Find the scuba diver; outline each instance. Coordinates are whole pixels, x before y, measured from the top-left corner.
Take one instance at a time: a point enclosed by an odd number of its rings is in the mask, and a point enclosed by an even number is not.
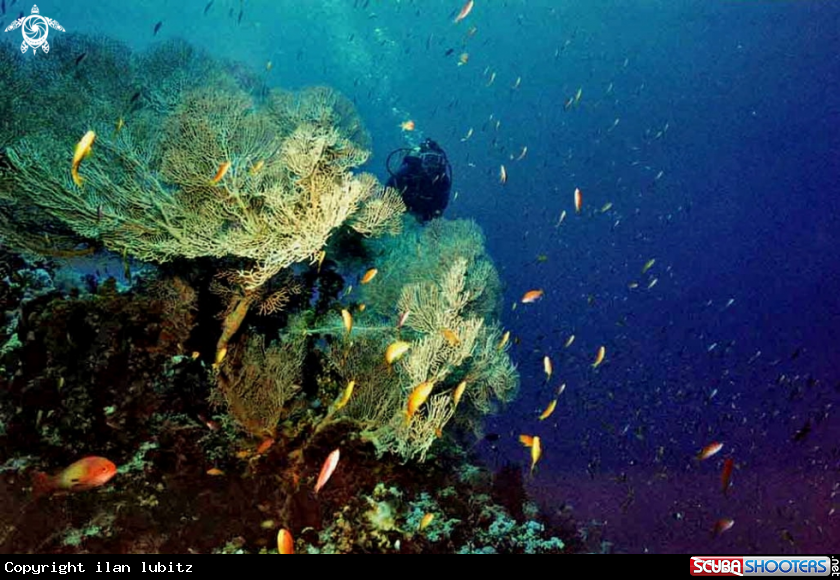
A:
[[[419,146],[412,149],[402,148],[391,152],[386,161],[386,167],[390,175],[386,185],[400,192],[409,212],[423,222],[441,216],[449,201],[452,179],[451,167],[444,151],[435,141],[427,138]],[[403,154],[402,163],[396,172],[392,171],[391,164],[392,158],[399,153]]]

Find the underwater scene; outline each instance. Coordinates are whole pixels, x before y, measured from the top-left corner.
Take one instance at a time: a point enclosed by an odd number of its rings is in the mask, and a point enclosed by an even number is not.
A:
[[[840,541],[840,185],[840,3],[819,1],[415,0],[160,0],[73,2],[1,0],[0,22],[0,552],[22,554],[632,553],[807,554],[835,551]]]

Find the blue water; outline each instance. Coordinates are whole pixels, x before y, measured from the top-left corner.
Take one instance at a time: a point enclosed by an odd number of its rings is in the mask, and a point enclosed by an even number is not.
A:
[[[540,434],[546,455],[527,487],[549,514],[571,504],[578,519],[602,530],[616,551],[808,553],[835,550],[840,538],[840,371],[840,262],[837,251],[840,233],[840,3],[796,2],[478,0],[466,20],[452,24],[461,0],[215,1],[204,16],[205,0],[129,3],[100,0],[94,3],[44,2],[38,8],[70,31],[110,35],[140,50],[156,40],[182,36],[221,57],[242,61],[266,73],[270,84],[289,88],[327,84],[353,98],[374,139],[374,154],[367,168],[385,179],[384,160],[389,151],[428,136],[440,142],[450,155],[457,194],[445,216],[477,219],[506,286],[503,323],[518,340],[512,351],[522,375],[521,397],[486,427],[502,435],[495,448],[484,442],[479,447],[490,464],[529,463],[527,452],[516,440],[520,433]],[[720,470],[725,456],[737,462],[731,490],[726,498],[720,491]],[[542,424],[536,420],[561,382],[568,385],[553,416]],[[715,439],[725,446],[715,458],[698,464],[696,452]],[[734,518],[733,529],[714,539],[709,532],[718,518]],[[542,301],[513,307],[525,291],[545,289]],[[554,362],[554,376],[546,386],[542,360],[548,354]],[[590,366],[600,345],[606,346],[606,361],[596,370]],[[574,188],[583,191],[583,211],[574,213]],[[61,51],[61,35],[51,32],[51,50]],[[402,132],[398,124],[412,119],[416,132]],[[500,165],[507,167],[508,183],[499,184]],[[811,433],[793,440],[807,422]],[[9,12],[31,8],[18,2]]]

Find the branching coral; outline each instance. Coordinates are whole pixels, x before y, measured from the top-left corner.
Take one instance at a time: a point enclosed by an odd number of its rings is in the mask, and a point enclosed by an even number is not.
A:
[[[258,436],[272,436],[287,404],[300,389],[301,367],[305,351],[305,340],[294,340],[272,344],[266,348],[261,337],[250,337],[244,346],[236,349],[226,360],[219,375],[219,388],[231,415],[248,432]]]
[[[353,396],[339,415],[358,421],[366,438],[373,442],[379,452],[395,453],[404,460],[424,461],[435,441],[441,437],[447,424],[457,415],[479,416],[493,410],[494,403],[512,400],[518,385],[518,375],[505,349],[498,348],[501,333],[488,313],[494,311],[498,295],[495,269],[483,253],[482,239],[476,226],[470,222],[450,224],[441,219],[430,232],[417,233],[411,230],[387,244],[377,265],[381,273],[361,293],[368,308],[356,319],[352,332],[348,334],[335,314],[324,325],[311,331],[336,337],[323,351],[332,371],[340,377],[340,384],[353,380],[356,386]],[[421,383],[434,384],[431,395],[415,414],[406,420],[407,401],[414,389]],[[408,353],[391,367],[385,360],[386,346],[398,339],[409,343]],[[413,251],[412,240],[435,238],[416,260],[399,252]],[[409,314],[402,329],[396,329],[391,314],[394,310]],[[455,389],[464,383],[460,406],[456,405]],[[383,297],[399,296],[395,304],[381,303]],[[405,274],[406,281],[392,273]]]
[[[14,140],[7,151],[8,169],[0,179],[0,200],[24,199],[28,213],[40,212],[44,221],[57,221],[82,238],[101,240],[108,249],[148,261],[165,262],[174,258],[235,257],[247,262],[236,280],[246,297],[293,263],[314,260],[335,230],[346,224],[369,236],[394,230],[404,207],[397,195],[386,193],[372,175],[351,173],[370,153],[353,138],[365,135],[350,103],[327,89],[310,90],[294,97],[282,92],[261,105],[230,76],[208,88],[197,88],[196,77],[219,79],[205,60],[176,42],[136,60],[162,67],[159,83],[145,71],[133,73],[145,88],[127,99],[132,108],[143,101],[117,132],[112,127],[122,108],[119,93],[108,95],[111,108],[89,109],[88,128],[97,132],[93,155],[81,165],[82,187],[71,182],[69,156],[82,132],[52,131]],[[246,314],[251,301],[238,299],[225,322],[223,347]],[[199,62],[201,75],[189,75],[180,67],[161,63],[168,50],[179,64]],[[65,92],[56,92],[53,108],[61,109]],[[83,108],[75,102],[66,114]]]

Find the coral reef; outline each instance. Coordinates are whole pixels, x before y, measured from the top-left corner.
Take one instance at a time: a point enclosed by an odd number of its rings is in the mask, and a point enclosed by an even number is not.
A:
[[[21,96],[33,87],[20,57],[0,49],[0,79],[13,89],[0,96],[0,300],[5,314],[0,365],[0,547],[9,552],[271,552],[278,529],[289,529],[303,552],[558,552],[565,544],[523,509],[524,492],[494,503],[489,474],[466,462],[469,431],[478,432],[483,417],[514,397],[520,381],[499,325],[501,283],[477,223],[439,219],[422,226],[406,215],[400,196],[357,169],[369,156],[370,140],[350,101],[325,87],[292,92],[265,88],[256,76],[237,64],[220,62],[182,42],[167,42],[138,55],[107,39],[68,35],[73,50],[38,62],[41,86],[29,102]],[[120,466],[109,484],[77,493],[31,494],[34,471],[56,472],[87,455],[102,455]],[[91,128],[97,135],[90,156],[81,160],[75,181],[70,173],[75,143]],[[313,488],[324,460],[337,448],[342,458],[328,483],[316,493]],[[398,340],[406,349],[400,360],[386,360],[386,350]],[[375,266],[379,275],[357,284],[360,274]]]

